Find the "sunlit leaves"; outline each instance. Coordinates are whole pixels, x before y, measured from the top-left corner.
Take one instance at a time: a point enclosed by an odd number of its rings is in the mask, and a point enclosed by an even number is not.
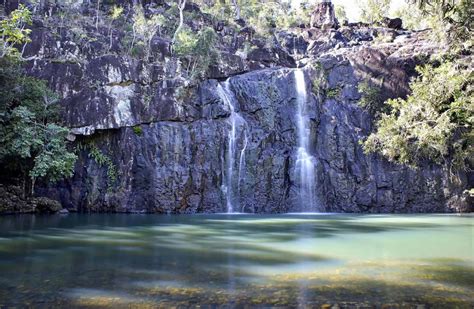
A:
[[[30,42],[29,34],[32,30],[25,28],[32,23],[31,13],[24,5],[20,4],[18,9],[13,11],[7,19],[0,20],[0,57],[11,56],[18,56],[19,52],[16,48],[17,45],[21,45]]]
[[[202,78],[205,74],[210,66],[217,61],[219,54],[216,47],[218,37],[214,30],[210,27],[205,27],[196,34],[187,28],[184,28],[177,34],[174,48],[174,52],[180,57],[187,58],[189,70],[187,71],[192,78]]]
[[[358,0],[358,4],[361,11],[361,21],[368,23],[377,23],[382,21],[384,17],[388,15],[388,10],[389,12],[391,0]]]
[[[436,0],[432,1],[422,0],[408,0],[411,4],[416,4],[423,14],[431,18],[430,25],[439,36],[447,40],[452,45],[461,45],[468,43],[472,47],[473,38],[472,33],[474,25],[474,19],[472,18],[474,11],[472,0]]]
[[[124,10],[123,7],[115,5],[114,5],[110,11],[110,18],[113,20],[115,20],[119,18],[122,14]]]
[[[446,162],[456,169],[466,168],[466,160],[472,159],[473,153],[473,128],[474,120],[473,77],[472,70],[463,68],[453,63],[445,63],[438,67],[428,66],[417,68],[421,76],[411,83],[412,94],[405,100],[400,98],[388,100],[386,104],[391,108],[391,112],[383,115],[377,123],[377,131],[370,135],[364,144],[365,150],[369,152],[377,151],[392,161],[413,166],[426,159],[442,164]]]

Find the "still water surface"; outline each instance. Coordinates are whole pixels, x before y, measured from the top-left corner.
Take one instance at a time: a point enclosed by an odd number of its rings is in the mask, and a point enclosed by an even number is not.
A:
[[[474,304],[474,286],[473,215],[335,215],[305,214],[264,216],[252,215],[205,215],[183,216],[133,215],[71,215],[64,216],[14,216],[0,217],[0,306],[67,307],[113,308],[190,306],[199,305],[256,306],[300,306],[317,307],[337,304],[342,307],[364,306],[413,307],[424,304],[431,308],[472,308]]]

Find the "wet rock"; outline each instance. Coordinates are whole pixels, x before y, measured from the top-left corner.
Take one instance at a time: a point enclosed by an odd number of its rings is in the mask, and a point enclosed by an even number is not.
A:
[[[50,199],[45,197],[39,197],[31,199],[31,203],[35,206],[36,211],[39,213],[47,213],[49,214],[56,213],[60,212],[63,208],[60,202],[55,200]]]
[[[224,212],[226,203],[225,176],[229,149],[230,107],[217,93],[218,84],[227,79],[236,101],[235,109],[246,123],[236,133],[236,148],[244,153],[236,212],[284,212],[301,210],[298,181],[295,170],[298,147],[295,83],[293,69],[296,65],[293,55],[304,64],[310,116],[310,149],[314,157],[319,211],[376,212],[433,212],[466,211],[472,208],[472,198],[462,193],[473,180],[463,173],[458,183],[451,182],[442,167],[427,165],[418,171],[391,164],[379,156],[365,154],[359,142],[373,130],[373,117],[356,104],[360,97],[357,86],[365,79],[381,88],[383,99],[407,95],[409,81],[417,64],[423,63],[423,55],[435,54],[441,47],[427,39],[427,32],[408,32],[399,30],[402,26],[399,20],[387,20],[385,27],[374,27],[361,23],[338,27],[333,5],[326,0],[316,5],[310,29],[301,28],[296,32],[276,31],[271,41],[260,38],[251,26],[241,22],[242,29],[212,20],[195,5],[186,5],[186,11],[200,17],[186,20],[193,30],[212,24],[218,31],[218,47],[221,52],[220,62],[212,65],[203,81],[191,81],[186,75],[186,62],[170,53],[168,40],[158,36],[152,37],[150,58],[129,54],[129,47],[120,45],[127,33],[118,27],[113,34],[113,48],[109,50],[108,28],[94,26],[95,7],[84,1],[80,7],[86,20],[79,34],[68,24],[58,27],[59,20],[52,18],[42,23],[43,15],[36,17],[32,31],[33,42],[24,50],[27,56],[38,56],[26,65],[29,74],[46,79],[51,87],[60,95],[63,121],[75,136],[70,138],[78,143],[93,143],[113,164],[117,177],[109,177],[109,166],[98,165],[86,149],[81,150],[73,178],[56,184],[38,184],[37,193],[61,202],[70,211],[169,213]],[[2,212],[33,212],[36,208],[10,189],[0,186]],[[164,1],[143,1],[146,14],[167,11]],[[59,209],[58,204],[45,203],[46,212]],[[390,38],[385,43],[374,39],[382,36]],[[120,0],[126,10],[130,1]]]
[[[13,185],[6,185],[0,184],[0,214],[26,213],[35,213],[35,207],[33,204],[29,203],[21,187]]]
[[[282,31],[278,33],[279,42],[288,54],[292,55],[296,54],[297,55],[304,55],[306,52],[309,43],[301,36],[291,33]]]
[[[66,215],[70,213],[69,212],[67,209],[62,209],[57,212],[57,213],[62,215]]]

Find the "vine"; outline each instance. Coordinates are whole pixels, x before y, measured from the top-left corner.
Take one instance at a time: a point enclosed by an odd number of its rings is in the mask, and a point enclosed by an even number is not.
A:
[[[112,190],[112,185],[116,182],[118,173],[117,174],[117,169],[111,158],[107,155],[102,152],[93,142],[90,142],[86,144],[78,144],[77,149],[80,150],[89,150],[88,157],[93,159],[100,167],[107,167],[108,187],[108,191]]]

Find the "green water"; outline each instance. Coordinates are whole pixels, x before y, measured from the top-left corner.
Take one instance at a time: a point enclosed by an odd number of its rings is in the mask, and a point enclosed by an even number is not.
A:
[[[14,216],[0,217],[0,306],[30,306],[35,307],[146,308],[206,305],[223,305],[227,308],[248,306],[317,307],[337,304],[341,307],[358,307],[410,308],[425,304],[427,308],[472,308],[474,304],[474,286],[473,215],[323,215],[300,214],[267,216],[247,215],[205,215],[183,216],[133,215],[76,215],[43,217],[33,216]]]

